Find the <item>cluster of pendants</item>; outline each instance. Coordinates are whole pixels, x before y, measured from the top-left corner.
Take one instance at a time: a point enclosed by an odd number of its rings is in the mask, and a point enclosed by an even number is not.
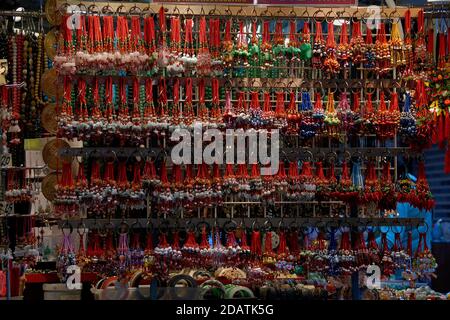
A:
[[[79,216],[81,208],[87,209],[91,214],[110,216],[117,208],[139,210],[146,208],[149,203],[156,207],[159,213],[172,213],[182,206],[186,216],[194,213],[197,208],[221,206],[225,198],[231,196],[236,200],[248,202],[258,202],[270,204],[280,200],[281,195],[288,201],[300,202],[315,201],[340,201],[344,203],[374,204],[381,210],[391,210],[396,208],[397,202],[407,202],[421,210],[430,210],[435,204],[426,179],[424,162],[419,163],[418,180],[414,183],[406,179],[394,182],[391,176],[389,161],[383,164],[382,174],[378,176],[375,167],[375,162],[369,160],[365,165],[365,175],[361,163],[354,163],[351,169],[346,161],[342,162],[339,176],[335,171],[335,163],[329,163],[326,171],[321,161],[314,163],[306,161],[301,164],[301,170],[297,161],[285,163],[282,159],[274,175],[261,175],[261,166],[257,164],[227,164],[223,166],[202,164],[196,165],[171,165],[168,170],[165,160],[158,164],[158,171],[153,160],[148,158],[143,165],[140,161],[128,165],[125,160],[118,163],[112,161],[100,162],[94,159],[89,166],[90,180],[86,178],[85,165],[81,163],[74,179],[71,163],[64,163],[54,203],[55,215],[63,217]]]
[[[401,68],[402,74],[412,77],[416,69],[420,69],[428,63],[433,54],[427,51],[424,24],[423,10],[419,14],[417,20],[419,26],[417,36],[413,38],[411,28],[411,18],[409,10],[405,13],[405,39],[400,38],[400,22],[393,20],[388,38],[385,22],[380,22],[376,29],[375,40],[368,25],[364,36],[360,20],[344,21],[340,29],[339,37],[335,37],[334,28],[334,21],[327,21],[327,37],[322,34],[322,21],[304,21],[301,33],[298,32],[297,20],[289,20],[289,34],[284,34],[283,19],[276,19],[274,33],[271,29],[271,20],[263,20],[259,23],[254,19],[249,27],[243,19],[223,19],[202,16],[193,18],[171,15],[168,19],[162,7],[159,14],[140,17],[82,15],[80,19],[80,29],[72,30],[66,26],[68,16],[63,20],[61,34],[64,44],[55,60],[55,67],[63,74],[118,71],[144,75],[153,75],[157,73],[166,73],[171,76],[239,76],[245,74],[248,67],[259,67],[268,70],[275,64],[289,64],[312,60],[313,67],[324,71],[329,74],[339,73],[341,69],[353,64],[363,64],[364,68],[373,70],[383,75],[390,71],[393,67]],[[310,29],[314,30],[313,37]]]
[[[223,130],[229,128],[237,128],[263,130],[278,129],[283,135],[298,136],[304,143],[317,136],[321,136],[341,139],[346,136],[374,135],[380,140],[392,139],[398,134],[406,143],[410,143],[422,148],[428,145],[432,137],[434,118],[427,108],[427,96],[423,82],[419,79],[413,96],[408,91],[402,94],[380,90],[378,102],[372,92],[350,92],[344,90],[338,94],[330,89],[323,97],[320,89],[311,96],[311,90],[304,88],[296,88],[273,90],[245,90],[235,91],[220,87],[218,79],[212,79],[210,87],[203,79],[198,82],[198,95],[194,101],[192,78],[178,79],[170,82],[164,78],[159,79],[156,88],[151,79],[147,79],[143,84],[135,77],[131,84],[124,80],[116,82],[109,76],[104,82],[95,77],[91,85],[81,78],[74,84],[66,75],[64,97],[59,107],[59,126],[58,135],[62,137],[109,145],[117,141],[122,145],[143,145],[148,137],[168,135],[177,128],[193,129],[196,123],[201,123],[203,128],[217,128]],[[157,98],[154,97],[154,91],[158,92]],[[167,99],[170,89],[171,99]]]
[[[302,231],[296,227],[288,228],[281,225],[279,229],[256,227],[249,229],[235,223],[227,227],[214,227],[211,231],[207,225],[191,228],[181,231],[176,228],[172,230],[162,227],[157,230],[149,229],[145,235],[129,228],[121,228],[118,234],[112,229],[92,229],[86,236],[80,233],[80,248],[75,252],[70,233],[65,235],[60,250],[58,261],[60,268],[73,264],[81,265],[83,272],[96,272],[104,276],[117,275],[140,269],[157,274],[163,278],[175,270],[194,268],[200,270],[214,271],[219,268],[237,268],[245,272],[233,273],[236,278],[248,277],[256,281],[283,277],[302,276],[312,272],[317,272],[327,275],[349,275],[372,264],[380,266],[384,276],[389,276],[399,269],[413,272],[422,277],[433,272],[437,265],[426,244],[426,233],[419,233],[419,244],[414,252],[412,246],[412,232],[407,233],[406,245],[402,244],[401,233],[394,233],[394,244],[388,247],[387,233],[381,233],[381,239],[377,242],[374,229],[355,232],[356,239],[351,239],[351,234],[348,228],[333,228],[323,231]]]

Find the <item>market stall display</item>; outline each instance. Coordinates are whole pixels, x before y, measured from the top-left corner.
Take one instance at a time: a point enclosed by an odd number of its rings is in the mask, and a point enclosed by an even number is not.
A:
[[[156,278],[166,290],[158,295],[175,299],[180,294],[201,299],[213,299],[295,297],[301,299],[359,298],[354,289],[352,297],[345,291],[352,286],[351,276],[364,279],[368,266],[378,266],[385,281],[402,271],[413,288],[402,291],[383,289],[365,292],[373,299],[444,298],[433,292],[415,288],[415,283],[433,278],[437,264],[428,246],[423,219],[397,218],[397,203],[406,203],[428,215],[435,204],[426,176],[424,151],[435,143],[446,150],[445,172],[450,171],[450,121],[448,100],[449,30],[438,30],[436,55],[427,32],[424,8],[399,8],[382,18],[374,29],[367,23],[363,8],[335,11],[325,8],[250,7],[216,6],[207,11],[203,6],[96,3],[77,15],[76,28],[71,23],[72,15],[60,1],[47,1],[44,12],[24,18],[40,20],[38,37],[31,28],[12,34],[0,34],[0,44],[8,44],[9,84],[1,87],[2,129],[2,155],[11,154],[12,163],[1,168],[5,178],[4,199],[18,218],[15,246],[28,244],[42,252],[25,254],[24,260],[33,275],[33,265],[44,257],[44,229],[51,220],[62,232],[54,249],[58,279],[66,282],[68,266],[78,266],[83,274],[94,274],[105,282],[92,290],[97,299],[142,299],[141,285],[151,294]],[[43,167],[23,167],[23,140],[43,135],[54,137],[42,148]],[[181,163],[175,153],[184,134],[201,150],[201,160],[189,161],[197,150],[183,148]],[[47,211],[27,208],[42,193],[51,203]],[[418,232],[420,241],[414,248],[409,234],[405,240],[395,226]],[[271,153],[270,161],[274,160],[274,142],[279,148],[275,167],[252,154]],[[223,138],[227,145],[212,149],[211,133],[215,142]],[[417,180],[410,180],[407,166],[417,168]],[[42,19],[44,14],[53,28],[45,34]],[[70,147],[73,141],[81,142],[80,147]],[[204,158],[208,150],[214,162]],[[394,243],[388,243],[388,234],[394,236]],[[252,146],[251,135],[259,139]],[[413,36],[412,23],[418,32]]]

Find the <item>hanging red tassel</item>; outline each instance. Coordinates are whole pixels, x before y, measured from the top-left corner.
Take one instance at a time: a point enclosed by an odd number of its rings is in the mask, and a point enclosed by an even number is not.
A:
[[[103,253],[106,258],[111,258],[115,256],[115,252],[114,245],[113,240],[114,242],[113,236],[113,232],[108,232],[108,233],[105,240],[105,245]]]
[[[241,226],[241,243],[240,248],[241,246],[242,251],[247,252],[251,251],[250,250],[250,246],[248,246],[247,241],[247,233],[246,228]]]
[[[180,240],[179,231],[177,230],[175,230],[173,234],[173,238],[172,249],[173,250],[179,251],[180,249]]]
[[[169,244],[167,240],[167,235],[165,233],[161,233],[159,237],[158,249],[159,248],[169,248],[170,245]]]
[[[411,200],[413,206],[417,207],[420,210],[424,210],[429,211],[434,207],[435,203],[429,187],[425,172],[425,165],[422,160],[419,164],[418,175],[416,183],[416,187],[414,195]]]
[[[298,240],[298,236],[299,237],[297,229],[294,229],[293,231],[292,229],[289,235],[289,244],[290,254],[296,257],[298,256],[300,252],[300,248]]]
[[[381,201],[378,202],[378,207],[383,210],[395,210],[397,205],[397,194],[394,183],[392,181],[390,170],[390,161],[386,161],[383,166],[381,183],[380,183],[382,195]]]
[[[286,235],[285,231],[281,230],[280,229],[279,236],[279,244],[277,252],[279,258],[284,259],[289,253],[289,251],[287,245]]]
[[[261,243],[261,238],[260,231],[256,230],[253,230],[251,236],[251,247],[250,249],[252,253],[253,254],[258,257],[261,256],[262,252]]]
[[[226,243],[226,247],[230,249],[235,248],[237,245],[237,243],[234,231],[228,231],[226,235],[227,240]]]
[[[195,234],[194,231],[189,231],[187,234],[187,238],[185,244],[183,245],[183,249],[188,250],[194,250],[198,248],[198,245],[195,238]]]
[[[126,165],[125,161],[120,161],[118,167],[118,173],[117,186],[122,189],[124,190],[128,188],[129,186],[128,179],[127,181]]]
[[[152,232],[147,232],[146,237],[146,241],[145,254],[150,254],[152,253],[154,249],[153,240],[153,236]]]
[[[435,48],[434,41],[434,30],[431,28],[428,29],[427,40],[427,56],[428,62],[430,65],[434,65],[435,61],[434,56],[434,46]]]
[[[207,234],[206,227],[203,227],[201,233],[201,241],[199,247],[201,250],[205,250],[210,248],[210,246],[207,238]]]
[[[93,230],[95,231],[92,231],[89,238],[87,252],[87,256],[92,257],[100,257],[104,255],[104,253],[100,244],[100,236],[97,230]]]
[[[269,256],[269,257],[274,256],[274,254],[272,244],[272,231],[267,231],[265,234],[264,251],[264,255]]]

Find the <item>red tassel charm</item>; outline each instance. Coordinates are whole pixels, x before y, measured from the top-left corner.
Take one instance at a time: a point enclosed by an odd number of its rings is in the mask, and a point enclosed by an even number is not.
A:
[[[173,206],[173,194],[171,190],[171,185],[168,179],[166,163],[165,164],[165,159],[163,159],[161,167],[160,175],[160,179],[161,183],[157,190],[157,193],[156,193],[159,198],[159,207],[162,213],[163,212],[168,212]]]
[[[259,167],[257,163],[251,164],[251,172],[249,180],[250,191],[251,201],[258,201],[262,198],[263,185],[260,173],[260,167]]]
[[[364,233],[362,231],[357,233],[357,241],[355,241],[355,246],[354,250],[356,255],[355,257],[356,261],[356,265],[360,270],[364,270],[369,265],[370,261],[370,257],[369,252],[366,245],[364,237]]]
[[[288,199],[290,199],[294,201],[299,199],[300,197],[300,193],[301,189],[299,171],[298,164],[295,160],[289,163],[289,164],[287,180],[288,186],[288,191],[287,195]]]
[[[239,187],[239,184],[234,173],[234,171],[233,164],[227,163],[225,168],[224,181],[224,188],[226,188],[227,192],[232,194],[237,192]]]
[[[340,247],[338,251],[339,263],[340,272],[345,275],[349,275],[355,271],[355,267],[354,262],[355,260],[354,253],[351,246],[350,237],[350,231],[346,231],[342,233]]]
[[[106,236],[104,248],[103,253],[103,258],[110,259],[111,259],[116,256],[116,251],[114,247],[113,231],[108,231],[107,235]]]
[[[355,65],[363,61],[364,55],[363,57],[364,49],[364,40],[362,36],[361,29],[361,21],[352,21],[352,37],[350,41],[351,59]]]
[[[153,240],[153,236],[152,232],[147,232],[146,237],[146,246],[144,251],[145,255],[150,255],[152,254],[154,249]]]
[[[383,275],[387,276],[388,277],[393,274],[395,273],[394,267],[395,267],[392,259],[391,254],[389,251],[388,244],[387,235],[388,234],[383,232],[381,236],[381,248],[382,246],[381,254],[382,252],[381,266]]]
[[[263,260],[265,264],[271,264],[275,262],[274,258],[275,254],[273,250],[272,243],[272,231],[268,230],[270,231],[266,231],[264,239],[264,256]]]
[[[240,226],[238,230],[241,229],[241,245],[240,245],[242,252],[246,254],[250,253],[250,247],[247,243],[247,232],[245,227],[244,226]]]
[[[380,252],[375,238],[375,234],[373,230],[369,230],[368,235],[368,247],[370,259],[370,263],[373,264],[378,265],[381,261]]]
[[[287,112],[287,125],[288,123],[287,133],[295,135],[298,134],[298,126],[297,126],[300,121],[300,115],[297,108],[296,103],[296,96],[294,91],[290,91],[290,99]]]
[[[316,186],[313,175],[310,162],[304,162],[302,166],[302,169],[299,177],[301,185],[301,199],[306,201],[310,201],[314,198],[316,189]]]
[[[278,171],[274,179],[274,184],[276,188],[277,192],[283,192],[287,189],[288,185],[287,179],[284,162],[282,161],[280,161]]]
[[[287,242],[286,235],[285,231],[281,230],[280,229],[279,236],[279,244],[278,248],[277,253],[279,259],[284,259],[289,255],[289,251],[287,246]]]
[[[378,203],[381,198],[381,191],[379,182],[376,173],[375,168],[375,164],[372,162],[367,163],[365,180],[364,185],[364,191],[362,195],[360,200],[364,203]]]
[[[197,58],[197,74],[200,76],[209,76],[211,72],[211,55],[208,46],[208,41],[206,33],[206,19],[204,16],[199,19],[199,46]]]
[[[253,230],[251,236],[251,248],[250,246],[251,253],[257,257],[261,256],[262,252],[261,243],[261,236],[260,231],[256,230]]]
[[[274,120],[274,117],[275,115],[272,109],[271,102],[270,93],[267,91],[264,92],[263,112],[263,119],[267,121],[269,126]]]
[[[127,179],[126,165],[125,161],[120,161],[118,167],[118,174],[117,187],[123,191],[129,188],[129,183]]]
[[[279,129],[286,127],[287,122],[286,121],[285,100],[285,96],[284,98],[285,93],[283,91],[279,91],[277,92],[276,93],[276,106],[275,110],[276,124],[275,124]]]
[[[97,187],[103,186],[103,181],[100,174],[100,166],[97,160],[95,160],[92,162],[91,169],[91,174],[90,183],[90,187],[95,189]]]
[[[223,183],[222,174],[219,165],[216,163],[213,164],[212,182],[211,187],[212,185],[212,192],[213,192],[212,196],[212,200],[216,205],[220,205],[222,203],[223,199],[222,195],[223,193],[222,187]]]
[[[376,71],[381,75],[383,75],[391,69],[391,55],[388,41],[386,35],[385,24],[382,22],[380,22],[377,31],[375,46],[376,60]]]
[[[157,248],[159,252],[162,249],[166,249],[170,247],[170,246],[167,240],[167,234],[165,233],[161,233],[159,237],[159,240]]]
[[[88,244],[87,253],[86,251],[87,256],[93,258],[97,258],[97,259],[103,256],[104,254],[103,250],[100,243],[100,236],[97,230],[93,230],[90,234],[88,240]]]
[[[87,188],[88,184],[84,171],[84,164],[82,163],[78,163],[78,170],[76,182],[75,185],[77,191],[78,189],[78,192],[83,191]]]
[[[192,200],[194,197],[194,185],[195,181],[193,175],[193,165],[191,164],[187,164],[185,168],[184,186],[183,190],[185,195],[183,199],[183,205],[184,209],[188,212],[190,212],[194,209]]]
[[[207,237],[207,231],[205,225],[202,229],[201,234],[201,241],[199,246],[201,253],[206,253],[210,248],[210,246]]]
[[[344,161],[342,165],[342,171],[340,179],[338,185],[338,190],[337,197],[341,199],[341,201],[347,202],[348,203],[353,201],[357,198],[359,193],[358,192],[354,186],[350,177],[350,175],[348,165],[346,161]]]
[[[211,121],[217,125],[223,123],[222,112],[220,105],[219,94],[219,80],[215,78],[214,78],[210,81],[212,81],[212,102],[211,117]]]
[[[291,257],[295,260],[297,259],[299,254],[300,254],[300,250],[299,241],[298,242],[299,237],[297,229],[292,229],[289,235],[289,248]]]
[[[313,54],[312,61],[314,70],[315,69],[322,69],[323,67],[323,62],[324,58],[326,55],[326,49],[325,42],[323,38],[322,28],[322,24],[320,21],[316,21],[315,30],[316,30],[313,45]]]
[[[341,65],[341,66],[345,68],[348,67],[348,61],[350,60],[351,54],[350,48],[348,40],[348,33],[347,29],[348,25],[348,21],[344,20],[344,22],[341,27],[340,38],[339,44],[337,48],[337,58]],[[356,22],[353,23],[356,24]]]
[[[222,58],[226,68],[231,68],[233,65],[233,54],[234,44],[231,37],[231,23],[232,23],[231,19],[227,19],[225,23],[225,32],[224,39],[222,42],[222,50],[223,48]]]
[[[239,189],[238,188],[239,196],[243,199],[247,199],[250,192],[248,169],[247,171],[247,165],[245,164],[239,164],[238,163],[237,168],[236,176]]]
[[[426,53],[427,51],[425,39],[424,20],[424,10],[420,9],[417,16],[417,39],[416,39],[414,48],[415,58],[416,62],[421,65],[421,64],[425,63],[426,59]]]
[[[199,246],[196,241],[194,231],[188,231],[187,238],[185,243],[183,246],[183,250],[186,251],[193,253],[199,250]]]
[[[226,235],[226,247],[227,247],[229,251],[236,250],[237,245],[238,246],[236,238],[235,233],[232,229],[231,231],[228,231]]]
[[[411,202],[412,205],[420,210],[430,211],[434,207],[435,203],[426,178],[425,169],[425,165],[422,160],[419,164],[418,175],[417,179],[415,192]]]
[[[334,162],[331,162],[329,166],[328,172],[327,175],[327,183],[325,186],[324,191],[324,195],[329,199],[334,200],[332,199],[337,199],[337,192],[338,184],[335,172],[335,167]]]
[[[328,35],[326,45],[326,50],[327,54],[322,67],[324,71],[330,74],[336,74],[340,71],[340,67],[339,63],[336,58],[336,44],[334,34],[334,25],[332,21],[328,23]]]
[[[142,177],[143,184],[148,188],[157,186],[160,182],[159,178],[157,177],[156,170],[155,166],[153,161],[149,159],[150,160],[147,160],[144,166],[144,169]]]
[[[173,233],[173,240],[171,248],[175,251],[179,251],[180,249],[180,238],[178,230],[175,230]]]
[[[429,278],[434,274],[437,267],[436,259],[433,256],[431,252],[428,247],[426,238],[427,234],[426,232],[419,232],[419,241],[413,262],[413,271],[419,274],[419,276]]]
[[[395,210],[397,205],[397,193],[393,182],[391,176],[390,170],[391,170],[390,166],[390,162],[385,162],[383,166],[381,182],[380,182],[382,197],[379,203],[378,202],[378,207],[382,210]]]
[[[316,162],[316,175],[315,180],[317,189],[317,193],[319,197],[319,198],[323,197],[325,190],[327,186],[328,182],[325,176],[323,168],[323,165],[321,161],[317,161],[319,162]]]
[[[375,45],[373,44],[372,33],[371,28],[366,28],[366,37],[365,42],[363,48],[364,58],[364,62],[363,66],[368,69],[374,69],[376,65],[376,54]]]
[[[63,162],[62,167],[61,178],[58,183],[56,187],[56,194],[54,202],[55,212],[62,218],[70,217],[77,214],[78,208],[78,199],[75,193],[75,186],[72,173],[72,168],[70,162]],[[25,170],[24,173],[24,177],[22,181],[25,181]],[[21,188],[25,189],[25,185]]]
[[[104,175],[104,183],[109,186],[114,187],[116,186],[115,175],[114,161],[110,161],[106,163]]]

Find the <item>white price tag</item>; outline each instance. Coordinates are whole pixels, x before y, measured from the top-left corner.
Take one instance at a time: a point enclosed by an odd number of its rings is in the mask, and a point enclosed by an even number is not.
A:
[[[2,154],[0,157],[0,166],[3,167],[10,167],[11,165],[11,154]]]

